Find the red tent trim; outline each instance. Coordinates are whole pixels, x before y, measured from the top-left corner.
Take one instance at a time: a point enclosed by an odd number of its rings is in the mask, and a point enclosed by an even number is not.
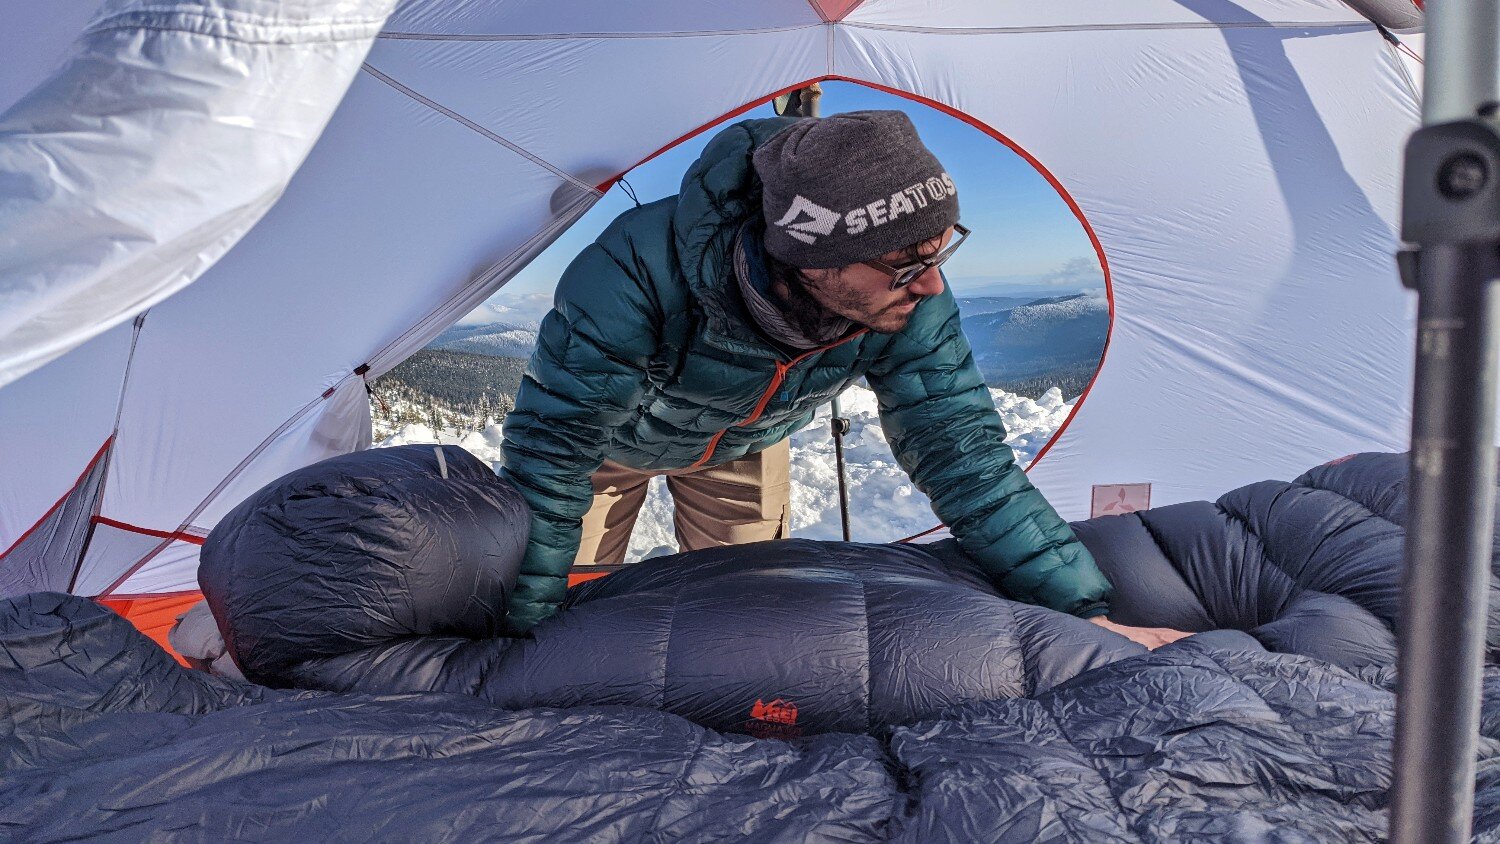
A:
[[[841,21],[863,2],[863,0],[808,0],[811,6],[825,23],[835,23]]]
[[[203,545],[207,537],[179,530],[174,532],[145,528],[102,516],[96,516],[91,520],[96,524],[100,524],[120,530],[169,540],[180,541],[198,545]]]

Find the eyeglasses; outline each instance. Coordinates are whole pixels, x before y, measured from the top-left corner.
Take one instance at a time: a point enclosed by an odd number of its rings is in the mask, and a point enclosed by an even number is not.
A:
[[[891,291],[899,290],[910,284],[927,271],[939,266],[949,259],[969,234],[970,230],[961,224],[954,223],[953,229],[956,237],[943,249],[934,255],[919,259],[912,263],[899,266],[893,266],[877,260],[861,262],[891,276]]]

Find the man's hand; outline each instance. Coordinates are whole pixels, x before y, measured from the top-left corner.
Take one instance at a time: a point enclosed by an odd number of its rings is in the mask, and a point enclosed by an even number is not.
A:
[[[1116,624],[1104,616],[1097,616],[1087,620],[1151,649],[1173,642],[1191,635],[1190,633],[1169,628],[1133,627]]]

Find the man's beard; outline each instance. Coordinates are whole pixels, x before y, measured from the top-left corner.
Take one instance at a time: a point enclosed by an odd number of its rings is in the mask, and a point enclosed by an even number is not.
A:
[[[772,288],[789,321],[806,337],[826,337],[831,326],[847,320],[877,333],[894,334],[904,330],[912,315],[908,313],[897,322],[895,314],[889,313],[926,297],[910,295],[873,313],[868,312],[864,300],[847,291],[822,291],[836,302],[842,312],[836,312],[823,305],[807,290],[808,280],[788,267],[786,273],[778,274]]]
[[[788,268],[777,274],[771,288],[778,307],[786,318],[805,338],[832,341],[832,335],[845,323],[847,318],[824,307],[806,290],[795,270]]]

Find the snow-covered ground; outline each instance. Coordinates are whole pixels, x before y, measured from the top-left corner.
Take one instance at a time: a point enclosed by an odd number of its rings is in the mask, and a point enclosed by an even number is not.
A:
[[[852,538],[857,541],[891,541],[926,530],[938,524],[926,496],[916,489],[895,461],[880,427],[874,394],[863,387],[853,387],[841,397],[841,411],[852,423],[844,448],[850,494]],[[835,456],[825,407],[814,424],[792,436],[792,533],[799,538],[841,539]],[[1066,418],[1072,407],[1055,387],[1037,400],[991,389],[1009,435],[1008,441],[1022,464],[1029,462]],[[631,561],[675,551],[671,502],[663,480],[653,480],[648,499],[634,531],[627,559]],[[383,446],[436,442],[460,445],[498,468],[502,436],[498,423],[462,436],[437,435],[426,425],[410,424],[379,444]]]

